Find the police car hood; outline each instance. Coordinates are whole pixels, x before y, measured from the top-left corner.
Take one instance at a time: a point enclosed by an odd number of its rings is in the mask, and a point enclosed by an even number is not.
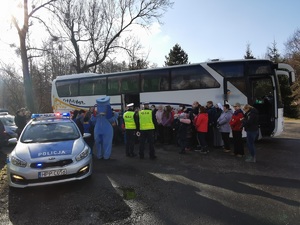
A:
[[[16,155],[21,158],[25,160],[28,159],[37,159],[45,157],[57,157],[64,156],[64,157],[79,154],[84,148],[85,143],[80,139],[76,139],[78,140],[71,140],[58,142],[38,143],[18,143],[15,150]]]

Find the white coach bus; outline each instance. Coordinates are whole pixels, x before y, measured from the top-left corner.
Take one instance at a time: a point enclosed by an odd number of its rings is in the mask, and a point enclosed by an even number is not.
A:
[[[278,136],[283,130],[283,107],[278,80],[278,75],[283,75],[289,78],[290,83],[294,82],[295,76],[293,68],[286,64],[275,64],[268,60],[249,59],[249,60],[214,61],[195,64],[190,64],[159,68],[129,71],[106,74],[85,73],[59,76],[53,81],[52,88],[52,105],[54,112],[61,112],[72,111],[76,109],[82,109],[87,110],[96,103],[96,99],[102,96],[110,96],[111,100],[111,104],[114,110],[123,110],[125,105],[132,102],[138,107],[143,102],[148,102],[155,105],[169,105],[176,107],[183,105],[190,107],[193,101],[197,101],[201,104],[205,105],[210,100],[217,103],[234,105],[236,102],[253,105],[259,111],[260,121],[260,131],[263,136]]]

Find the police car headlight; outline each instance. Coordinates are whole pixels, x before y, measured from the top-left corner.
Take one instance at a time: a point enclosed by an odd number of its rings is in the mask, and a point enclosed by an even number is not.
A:
[[[21,167],[26,167],[27,163],[26,161],[25,163],[25,161],[18,158],[14,156],[12,156],[11,159],[11,163],[16,166]]]
[[[86,145],[84,149],[80,154],[79,153],[76,157],[76,160],[79,161],[85,158],[89,155],[90,151],[88,150],[90,150]]]

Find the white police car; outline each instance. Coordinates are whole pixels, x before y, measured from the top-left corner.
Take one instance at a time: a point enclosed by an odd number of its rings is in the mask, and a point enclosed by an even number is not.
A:
[[[15,137],[9,140],[11,143],[16,142],[14,150],[8,155],[7,162],[8,183],[12,187],[22,188],[32,186],[46,185],[84,179],[92,174],[92,157],[91,150],[83,138],[91,136],[88,133],[82,136],[76,124],[70,118],[70,113],[61,114],[57,113],[51,113],[49,114],[33,114],[31,119],[24,129],[18,140]]]
[[[16,137],[17,138],[18,136],[16,132],[17,128],[17,127],[14,121],[14,116],[9,114],[8,112],[1,112],[3,110],[0,110],[0,116],[0,120],[4,126],[5,130],[4,134],[2,136],[3,140],[3,144],[6,145],[8,144],[8,139]]]

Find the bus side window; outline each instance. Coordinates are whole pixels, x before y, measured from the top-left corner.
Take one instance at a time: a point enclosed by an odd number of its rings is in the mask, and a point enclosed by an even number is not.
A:
[[[78,80],[72,80],[74,81],[67,80],[69,81],[62,81],[56,82],[56,85],[59,98],[60,97],[65,97],[78,96]]]
[[[160,83],[160,90],[162,91],[170,89],[169,88],[169,84],[168,79],[164,78],[161,78]]]
[[[115,95],[120,93],[121,83],[119,80],[120,79],[115,78],[111,77],[113,78],[108,78],[108,91],[107,89],[108,95]]]
[[[172,76],[172,82],[171,86],[172,90],[176,90],[187,89],[192,88],[191,81],[189,76],[175,75],[177,76]]]

